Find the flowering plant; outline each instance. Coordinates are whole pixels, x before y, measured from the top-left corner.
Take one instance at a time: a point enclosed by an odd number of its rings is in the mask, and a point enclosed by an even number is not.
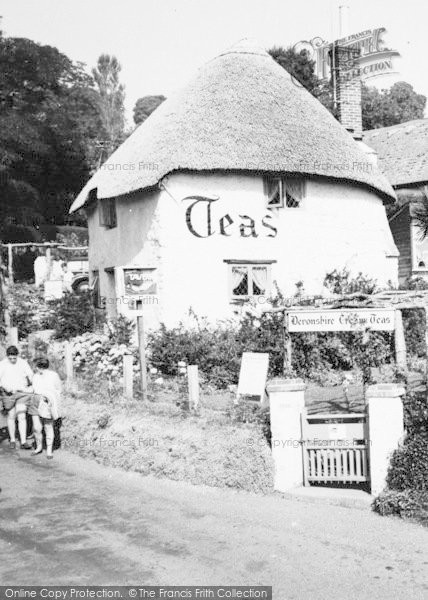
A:
[[[131,343],[130,339],[123,335],[123,318],[122,316],[119,325],[113,320],[106,329],[106,333],[97,333],[89,332],[76,337],[71,340],[73,351],[73,359],[76,369],[82,371],[92,371],[97,375],[101,375],[111,380],[115,380],[120,379],[123,375],[123,356],[126,354],[132,354],[134,358],[133,362],[134,366],[134,371],[138,371],[139,367],[138,356],[138,348]],[[131,334],[132,330],[130,325],[128,329]],[[121,335],[117,335],[119,330]],[[128,340],[126,344],[124,340]]]

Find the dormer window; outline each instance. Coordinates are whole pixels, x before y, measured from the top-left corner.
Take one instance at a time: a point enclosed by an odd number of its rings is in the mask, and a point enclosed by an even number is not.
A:
[[[99,200],[99,209],[100,225],[109,228],[113,228],[117,226],[116,202],[116,198],[105,199]]]
[[[264,188],[267,208],[300,208],[303,197],[303,181],[294,179],[288,179],[280,177],[266,177],[264,180]]]

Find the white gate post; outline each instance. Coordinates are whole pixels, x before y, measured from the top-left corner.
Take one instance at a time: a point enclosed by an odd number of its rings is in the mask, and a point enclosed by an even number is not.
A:
[[[283,379],[277,378],[268,383],[267,390],[269,395],[272,444],[272,452],[274,463],[274,488],[279,491],[286,491],[303,485],[303,460],[301,442],[301,415],[304,408],[304,397],[305,383],[299,379]]]
[[[372,495],[377,495],[386,487],[386,479],[392,453],[398,446],[404,435],[403,408],[402,397],[406,390],[399,384],[378,384],[367,387],[366,396],[369,438],[368,444],[370,467],[371,491]]]

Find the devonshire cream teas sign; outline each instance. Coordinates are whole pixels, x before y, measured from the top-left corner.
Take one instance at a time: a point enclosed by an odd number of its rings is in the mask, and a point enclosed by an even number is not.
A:
[[[390,309],[345,309],[341,310],[307,310],[289,311],[287,315],[288,332],[307,332],[348,331],[364,331],[368,330],[377,331],[393,331],[395,327],[395,311]]]

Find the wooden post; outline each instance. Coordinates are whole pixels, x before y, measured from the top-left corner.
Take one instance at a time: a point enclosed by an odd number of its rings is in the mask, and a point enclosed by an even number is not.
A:
[[[284,361],[283,372],[284,376],[290,376],[291,371],[292,367],[292,343],[291,336],[288,330],[288,313],[284,311],[284,324],[283,328],[284,340]]]
[[[8,271],[9,285],[12,285],[14,281],[13,278],[13,245],[9,243],[7,246],[8,248]]]
[[[65,359],[66,381],[69,385],[73,381],[74,377],[73,353],[72,346],[69,341],[65,341],[64,344]]]
[[[402,316],[401,310],[397,309],[395,312],[395,333],[394,337],[395,347],[395,357],[397,366],[400,370],[405,371],[407,370],[407,365],[406,348],[404,332]]]
[[[188,383],[189,404],[189,408],[194,408],[192,409],[197,410],[199,402],[199,390],[198,365],[190,365],[187,367]]]
[[[133,358],[132,354],[125,354],[123,357],[123,389],[125,397],[129,398],[133,398]]]
[[[139,349],[140,377],[140,385],[141,391],[143,395],[143,399],[146,399],[147,389],[147,367],[145,349],[145,338],[144,323],[144,319],[143,315],[139,315],[137,319],[138,345]]]
[[[7,331],[11,326],[10,311],[9,313],[8,305],[7,290],[4,279],[2,248],[3,246],[0,241],[0,296],[1,308],[3,312],[3,316],[4,324]]]
[[[47,246],[46,251],[46,264],[47,268],[46,275],[46,280],[50,280],[51,273],[52,267],[51,246]]]

